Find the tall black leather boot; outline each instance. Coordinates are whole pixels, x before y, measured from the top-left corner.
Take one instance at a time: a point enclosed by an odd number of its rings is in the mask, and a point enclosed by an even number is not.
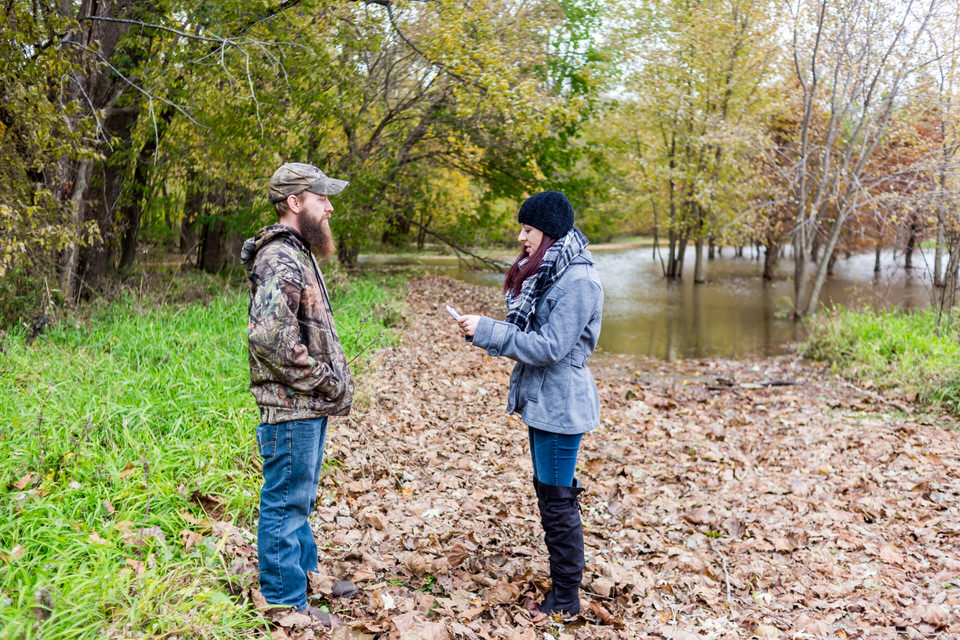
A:
[[[584,541],[578,501],[579,494],[584,490],[576,479],[572,487],[549,485],[535,480],[546,544],[549,553],[552,588],[538,608],[542,613],[574,616],[580,612],[579,589],[584,567]]]

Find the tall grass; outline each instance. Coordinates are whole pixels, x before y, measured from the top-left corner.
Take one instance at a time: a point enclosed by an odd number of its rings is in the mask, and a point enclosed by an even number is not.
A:
[[[228,590],[228,571],[220,559],[215,538],[187,549],[180,533],[205,516],[196,496],[214,496],[222,509],[221,518],[253,532],[260,478],[253,430],[259,417],[250,393],[245,335],[247,294],[243,284],[207,278],[195,287],[215,294],[187,304],[168,304],[166,292],[147,296],[127,295],[66,318],[30,345],[22,332],[6,335],[0,349],[0,492],[0,638],[199,637],[252,637],[260,635],[256,618]],[[395,305],[397,283],[382,283],[368,277],[331,284],[336,321],[349,360],[379,337],[388,339],[398,314]]]
[[[940,404],[953,413],[960,415],[960,323],[954,322],[940,325],[938,336],[938,313],[934,310],[904,312],[900,311],[860,311],[838,308],[811,318],[811,331],[802,349],[803,356],[831,362],[834,368],[845,376],[883,388],[895,388],[915,396],[920,402]]]

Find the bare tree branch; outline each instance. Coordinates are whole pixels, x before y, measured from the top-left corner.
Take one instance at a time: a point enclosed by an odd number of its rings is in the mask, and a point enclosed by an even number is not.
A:
[[[98,51],[90,48],[80,43],[70,40],[64,40],[63,43],[74,46],[93,54],[104,64],[114,72],[126,83],[141,93],[149,99],[156,99],[175,109],[194,124],[207,129],[210,128],[198,122],[186,111],[179,105],[165,98],[153,95],[130,79],[114,66]]]
[[[505,273],[507,269],[507,265],[499,261],[494,260],[478,255],[467,249],[458,243],[439,233],[428,228],[419,222],[404,215],[404,219],[415,226],[421,229],[426,233],[438,239],[452,249],[458,254],[463,254],[470,257],[474,260],[500,273]]]

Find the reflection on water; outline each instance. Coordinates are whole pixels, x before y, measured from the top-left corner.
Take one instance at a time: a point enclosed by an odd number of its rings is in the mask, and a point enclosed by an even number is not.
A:
[[[801,327],[788,318],[792,300],[791,261],[789,255],[781,261],[775,281],[766,283],[761,279],[762,263],[751,256],[741,258],[721,257],[707,263],[707,284],[694,286],[692,248],[688,253],[683,282],[670,282],[663,278],[659,261],[654,259],[650,247],[608,252],[594,252],[597,269],[605,290],[605,305],[600,347],[608,351],[673,359],[685,357],[716,356],[733,357],[750,354],[768,355],[783,352],[787,344],[801,338]],[[922,255],[914,262],[922,265],[908,274],[895,264],[890,253],[882,255],[883,270],[877,279],[873,274],[874,255],[870,253],[838,260],[834,275],[825,281],[820,305],[831,305],[918,308],[929,304],[931,297],[931,274],[923,265]],[[462,270],[455,266],[438,267],[450,275],[472,283],[500,287],[503,275]]]

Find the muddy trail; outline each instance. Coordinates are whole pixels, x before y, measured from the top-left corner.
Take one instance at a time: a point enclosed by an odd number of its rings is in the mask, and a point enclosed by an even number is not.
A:
[[[526,612],[549,586],[547,559],[531,479],[526,426],[504,412],[511,362],[467,345],[443,306],[503,317],[497,293],[444,278],[428,277],[410,282],[401,343],[379,353],[362,375],[358,402],[351,417],[332,420],[327,442],[328,473],[323,479],[314,524],[321,547],[321,570],[310,586],[316,602],[328,602],[346,621],[334,631],[301,627],[297,616],[273,617],[273,638],[507,639],[666,638],[960,638],[960,430],[957,422],[854,387],[820,367],[789,357],[743,361],[707,359],[670,362],[595,354],[590,363],[600,388],[602,425],[583,439],[578,465],[587,556],[580,616],[572,622],[533,626]],[[256,604],[255,553],[242,536],[223,533],[236,575],[246,575],[244,593]],[[351,578],[362,590],[348,601],[329,597],[335,578]]]

